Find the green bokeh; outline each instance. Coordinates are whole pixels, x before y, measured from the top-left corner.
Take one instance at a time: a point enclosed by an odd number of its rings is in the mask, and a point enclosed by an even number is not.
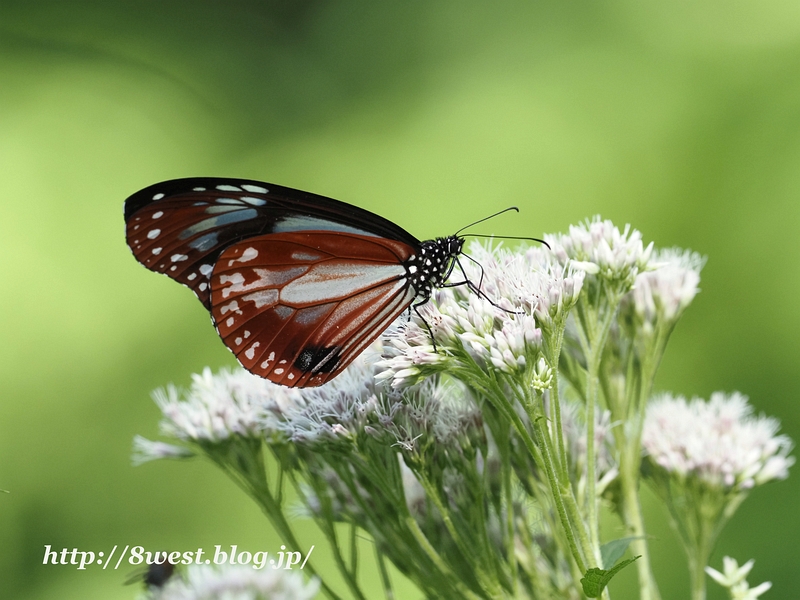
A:
[[[0,596],[25,600],[134,598],[135,590],[121,586],[128,572],[41,565],[44,545],[108,552],[114,544],[141,544],[155,550],[237,545],[248,550],[277,550],[281,541],[252,504],[214,468],[201,462],[152,464],[132,469],[128,460],[133,435],[156,436],[158,415],[148,392],[170,381],[186,385],[192,372],[234,363],[190,292],[137,266],[124,243],[121,202],[131,193],[158,180],[195,175],[237,176],[265,180],[329,195],[381,213],[423,238],[442,235],[512,203],[521,206],[521,215],[485,226],[496,233],[539,236],[598,213],[622,225],[628,221],[659,245],[689,247],[709,256],[700,294],[673,336],[657,387],[706,397],[714,390],[741,390],[760,410],[781,418],[785,432],[800,441],[798,398],[800,167],[800,5],[795,1],[563,2],[370,2],[325,3],[317,0],[208,2],[0,1],[0,397],[0,487],[12,491],[0,497]],[[723,554],[757,561],[751,578],[775,584],[768,597],[789,598],[796,587],[796,549],[800,531],[800,475],[756,491],[725,530],[712,561],[719,568]],[[654,498],[644,495],[657,574],[665,600],[688,596],[684,558]],[[627,569],[610,586],[615,598],[635,598],[635,569]],[[333,572],[313,525],[300,524],[302,542],[318,545],[323,571]],[[400,585],[402,599],[420,597],[411,585]],[[617,537],[616,521],[606,520],[606,535]]]

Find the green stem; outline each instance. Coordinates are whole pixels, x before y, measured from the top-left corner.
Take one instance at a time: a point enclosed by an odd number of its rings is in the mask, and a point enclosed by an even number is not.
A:
[[[577,532],[579,542],[584,553],[592,567],[602,567],[599,561],[595,561],[590,541],[583,523],[583,518],[581,514],[576,500],[573,494],[568,490],[564,490],[561,497],[567,511],[572,522],[582,525],[575,528]],[[584,564],[581,568],[582,575],[586,573],[586,568]]]
[[[599,561],[599,525],[597,513],[596,480],[595,415],[598,388],[598,377],[592,361],[589,365],[589,371],[587,377],[587,411],[586,415],[587,429],[587,515],[590,538],[595,558]]]
[[[493,494],[494,479],[496,475],[493,469],[484,468],[480,478],[473,475],[474,465],[470,463],[465,466],[464,472],[471,484],[475,480],[472,495],[479,502],[489,492],[485,505],[488,510],[493,510],[503,531],[502,542],[507,558],[504,565],[503,559],[486,533],[488,527],[484,514],[479,515],[481,526],[485,531],[481,533],[486,555],[491,557],[494,572],[499,579],[507,574],[509,579],[503,578],[501,581],[505,588],[509,588],[507,581],[510,580],[510,590],[514,598],[518,596],[518,563],[515,547],[516,534],[514,523],[513,471],[510,440],[511,434],[511,424],[493,404],[481,395],[480,406],[484,422],[495,442],[501,466],[499,475],[500,491],[498,495]],[[508,574],[502,567],[508,566]]]
[[[620,458],[620,484],[622,492],[622,517],[628,533],[635,538],[630,545],[634,555],[640,555],[641,559],[636,562],[641,600],[660,600],[660,594],[653,574],[639,494],[639,486],[642,456],[641,451],[641,439],[645,416],[646,404],[653,386],[655,374],[670,332],[664,333],[659,326],[653,340],[646,344],[640,344],[637,352],[635,341],[631,348],[626,377],[626,393],[625,402],[612,402],[612,419],[624,422],[626,426],[620,429],[615,436],[616,447]]]
[[[553,378],[550,393],[550,404],[551,418],[555,431],[554,452],[557,458],[556,463],[560,470],[561,478],[566,481],[569,477],[568,470],[568,458],[563,433],[560,405],[559,374],[559,363],[566,321],[555,326],[553,347],[548,350],[547,360],[553,371]]]
[[[586,350],[587,370],[587,407],[586,411],[587,437],[587,514],[589,533],[595,560],[600,563],[600,545],[598,512],[596,461],[595,416],[599,393],[599,372],[603,352],[614,317],[616,313],[620,298],[620,294],[615,290],[606,290],[606,298],[607,302],[605,313],[599,323],[593,318],[589,319],[585,318],[581,319],[583,325],[592,327],[585,333],[589,345]],[[592,313],[581,310],[578,314]],[[584,301],[578,302],[581,308]]]
[[[501,592],[497,582],[488,577],[481,563],[480,557],[476,557],[473,549],[465,540],[450,518],[449,510],[442,498],[438,488],[421,472],[415,470],[415,474],[426,493],[438,510],[446,529],[461,552],[468,561],[476,569],[474,573],[482,588],[493,597],[501,597]]]
[[[536,415],[533,404],[533,400],[530,396],[529,388],[519,395],[519,400],[534,427],[538,427],[537,436],[541,441],[541,451],[536,445],[519,416],[497,386],[494,392],[495,403],[513,424],[524,444],[538,466],[544,468],[554,503],[573,558],[584,574],[586,570],[586,565],[576,542],[576,530],[578,538],[582,540],[586,539],[584,524],[580,516],[571,522],[565,507],[564,499],[568,498],[575,504],[569,479],[562,485],[558,478],[552,459],[549,434],[544,429],[541,417]],[[595,564],[593,557],[590,552],[585,558]]]
[[[357,574],[358,570],[358,549],[357,528],[355,524],[351,524],[350,527],[351,531],[350,540],[350,569],[352,573]]]
[[[453,582],[456,591],[464,597],[470,600],[480,600],[480,597],[475,594],[460,582],[458,578],[441,558],[426,537],[415,520],[412,516],[407,516],[405,520],[406,525],[420,546],[428,557],[442,573],[447,575],[449,579]]]
[[[358,600],[367,600],[360,589],[357,579],[357,573],[348,568],[341,549],[336,531],[333,510],[326,485],[315,478],[308,478],[320,503],[321,517],[314,518],[328,541],[334,553],[334,558],[338,568],[354,597]]]
[[[631,543],[631,548],[634,555],[640,555],[641,559],[636,561],[640,591],[640,600],[660,600],[660,595],[651,568],[649,551],[641,508],[638,490],[638,474],[640,461],[631,456],[633,448],[628,451],[624,451],[620,458],[620,481],[623,497],[623,516],[628,535],[635,538]]]
[[[339,544],[334,523],[327,519],[322,519],[317,522],[323,521],[329,526],[325,527],[321,527],[334,552],[334,558],[338,568],[354,596],[359,600],[367,600],[360,589],[357,579],[357,574],[353,572],[348,568]]]
[[[563,496],[571,497],[571,494],[562,494],[562,488],[558,481],[548,443],[544,441],[549,437],[541,421],[538,417],[535,422],[538,437],[542,442],[542,457],[546,473],[558,514],[565,532],[571,551],[580,571],[585,573],[587,569],[584,560],[577,546],[572,525],[578,530],[579,537],[585,538],[585,534],[582,530],[582,521],[579,519],[570,523],[566,510]],[[590,561],[592,556],[590,552],[585,558]]]
[[[270,502],[266,502],[262,503],[256,495],[248,493],[267,517],[283,539],[287,541],[289,546],[295,550],[301,550],[301,547],[292,530],[288,522],[283,516],[282,511]],[[333,591],[309,561],[304,568],[304,570],[319,578],[323,592],[332,600],[340,600],[340,596]]]
[[[501,452],[502,468],[502,474],[503,496],[505,497],[506,513],[506,548],[507,558],[511,574],[512,590],[513,597],[518,597],[518,567],[515,549],[514,508],[513,502],[512,471],[508,436],[506,436],[504,442],[505,447],[503,452]]]
[[[695,551],[690,553],[689,562],[691,589],[691,600],[705,600],[706,596],[705,571],[704,569],[707,562],[707,548],[697,548]]]
[[[378,544],[375,544],[376,558],[379,567],[379,571],[386,600],[393,600],[395,598],[384,555],[378,548]]]
[[[201,445],[200,449],[218,466],[254,501],[283,539],[289,543],[290,547],[298,549],[302,547],[295,536],[294,532],[283,514],[282,506],[271,492],[267,480],[267,471],[261,444],[261,440],[247,440],[248,448],[237,456],[235,449],[230,449],[226,456],[219,456],[212,452],[207,452]],[[323,591],[331,600],[341,600],[338,594],[332,590],[310,562],[304,568],[314,577],[318,577]],[[278,489],[282,490],[282,476],[278,484]]]

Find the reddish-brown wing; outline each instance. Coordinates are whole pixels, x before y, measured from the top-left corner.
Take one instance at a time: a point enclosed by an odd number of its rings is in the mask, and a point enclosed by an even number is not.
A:
[[[413,302],[416,292],[410,284],[403,263],[413,255],[414,249],[406,243],[380,237],[328,231],[306,231],[258,236],[236,243],[221,254],[214,268],[211,281],[211,313],[220,336],[246,369],[273,382],[293,387],[310,387],[320,385],[338,374],[375,339]]]

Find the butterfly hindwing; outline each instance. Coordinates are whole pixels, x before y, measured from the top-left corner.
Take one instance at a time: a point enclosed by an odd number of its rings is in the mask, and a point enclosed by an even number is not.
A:
[[[212,274],[210,303],[212,316],[219,334],[245,368],[258,375],[287,386],[319,386],[340,372],[414,300],[416,292],[409,282],[404,264],[414,253],[415,248],[401,241],[352,233],[321,231],[301,231],[252,237],[228,247],[218,258]]]
[[[125,212],[127,241],[137,260],[153,271],[164,274],[191,288],[206,307],[210,307],[209,289],[211,271],[224,250],[237,242],[265,234],[311,230],[348,233],[396,240],[412,247],[419,243],[412,235],[390,221],[363,209],[322,196],[254,180],[215,178],[192,178],[167,181],[150,186],[126,199]]]

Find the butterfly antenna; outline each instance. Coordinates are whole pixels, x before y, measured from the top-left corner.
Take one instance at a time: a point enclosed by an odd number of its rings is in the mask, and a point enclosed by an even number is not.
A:
[[[500,239],[521,240],[532,241],[540,243],[547,247],[548,249],[553,250],[548,243],[542,239],[531,237],[507,236],[486,235],[482,234],[466,234],[462,237],[477,237],[495,239]]]
[[[515,206],[511,206],[498,212],[477,221],[459,229],[454,235],[458,235],[460,232],[473,226],[498,216],[502,214],[513,210],[514,211],[519,212],[519,208]]]

